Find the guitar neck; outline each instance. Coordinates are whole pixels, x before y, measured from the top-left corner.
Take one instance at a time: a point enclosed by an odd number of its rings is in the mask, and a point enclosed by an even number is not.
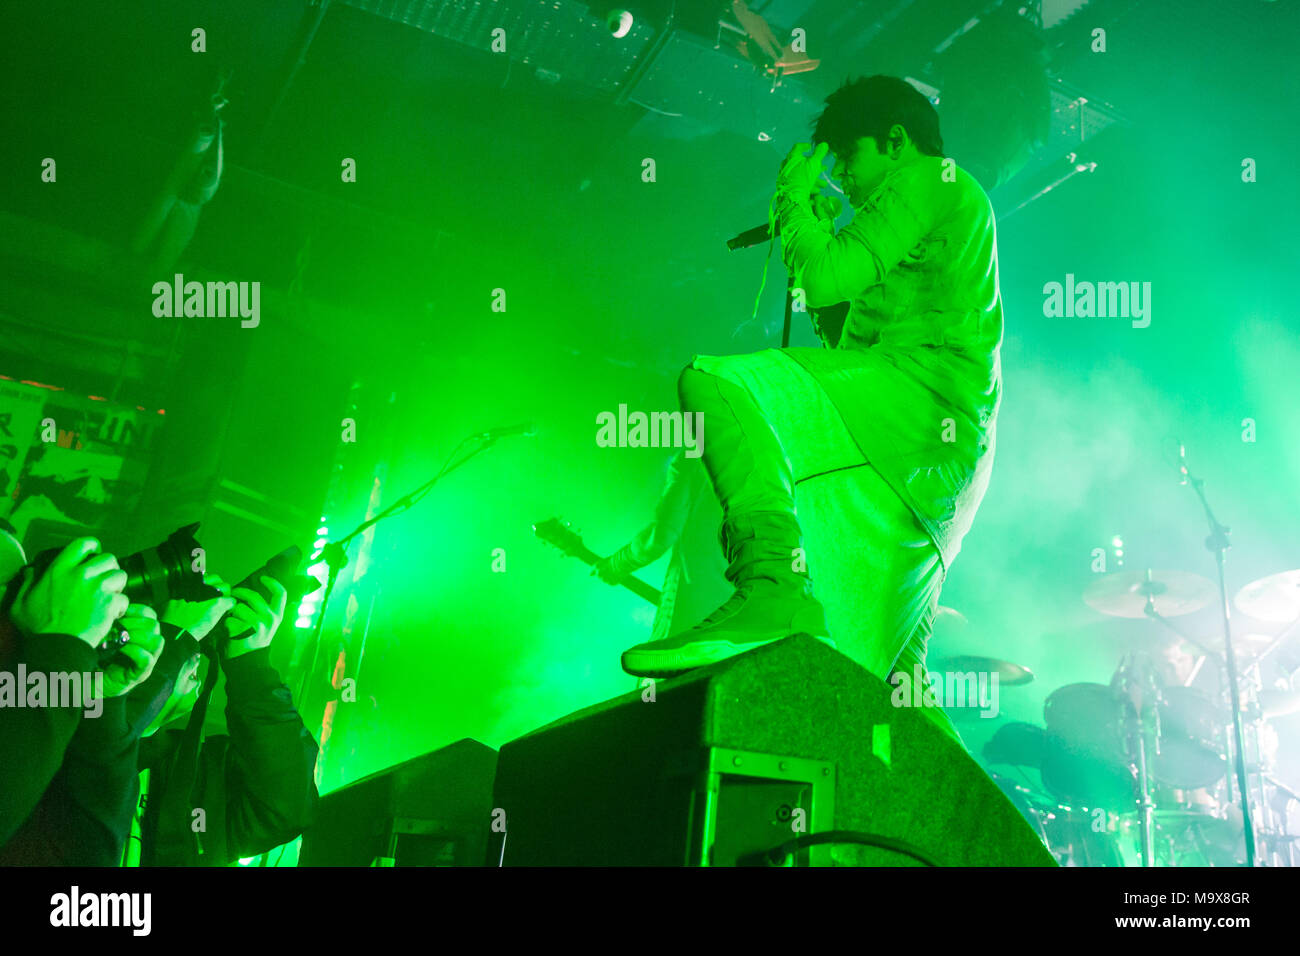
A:
[[[658,606],[662,598],[661,592],[633,575],[629,575],[618,583],[653,605]],[[572,550],[571,554],[589,566],[595,566],[600,560],[599,556],[584,545]]]

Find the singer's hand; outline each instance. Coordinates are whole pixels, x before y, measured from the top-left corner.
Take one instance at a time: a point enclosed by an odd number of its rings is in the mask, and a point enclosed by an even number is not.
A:
[[[779,188],[801,197],[811,195],[818,186],[822,171],[824,160],[830,150],[826,143],[818,144],[815,150],[810,143],[799,143],[794,146],[783,162],[777,178],[777,184]],[[813,152],[810,156],[804,154],[811,148]]]
[[[818,190],[811,197],[812,210],[819,223],[832,224],[837,220],[843,209],[843,203],[838,197],[822,195]]]

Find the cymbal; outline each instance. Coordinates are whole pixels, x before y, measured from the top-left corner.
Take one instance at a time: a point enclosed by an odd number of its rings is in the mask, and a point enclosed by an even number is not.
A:
[[[1259,691],[1259,703],[1265,719],[1271,719],[1290,715],[1300,711],[1300,692],[1268,688]]]
[[[936,622],[943,620],[951,624],[964,626],[969,623],[967,618],[960,612],[947,606],[939,605],[936,611]]]
[[[1084,602],[1106,615],[1128,618],[1144,618],[1148,594],[1152,597],[1156,611],[1163,616],[1172,617],[1191,613],[1205,606],[1213,600],[1214,586],[1210,580],[1194,573],[1168,570],[1142,570],[1117,572],[1101,575],[1084,590]]]
[[[1034,682],[1035,676],[1029,668],[1005,660],[973,655],[956,655],[937,659],[927,666],[931,672],[960,673],[968,672],[997,674],[1000,686],[1020,686]]]
[[[969,621],[964,615],[952,608],[940,605],[937,609],[932,628],[932,633],[935,638],[941,639],[963,633],[969,628]]]
[[[1248,584],[1238,591],[1234,599],[1236,606],[1244,613],[1259,619],[1279,623],[1287,623],[1300,618],[1300,569],[1277,573]]]

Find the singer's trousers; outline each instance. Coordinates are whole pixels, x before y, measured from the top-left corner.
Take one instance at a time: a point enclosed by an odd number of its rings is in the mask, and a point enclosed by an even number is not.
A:
[[[771,349],[749,355],[696,357],[692,367],[742,387],[772,427],[795,477],[795,503],[815,598],[822,603],[832,639],[840,651],[883,680],[900,673],[899,681],[926,680],[925,659],[944,574],[938,551],[910,509],[868,461],[851,436],[842,417],[814,377],[780,350]],[[922,712],[951,737],[961,742],[953,724],[941,708],[925,707]]]

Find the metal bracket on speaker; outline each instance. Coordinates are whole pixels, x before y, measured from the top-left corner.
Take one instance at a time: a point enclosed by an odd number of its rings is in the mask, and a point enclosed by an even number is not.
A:
[[[720,748],[709,748],[680,754],[674,762],[675,776],[692,776],[686,866],[734,865],[740,860],[777,846],[803,833],[818,833],[834,828],[835,766],[830,762],[799,757]],[[818,846],[801,853],[798,865],[829,865],[829,848]],[[724,819],[727,825],[719,830],[718,819]]]

